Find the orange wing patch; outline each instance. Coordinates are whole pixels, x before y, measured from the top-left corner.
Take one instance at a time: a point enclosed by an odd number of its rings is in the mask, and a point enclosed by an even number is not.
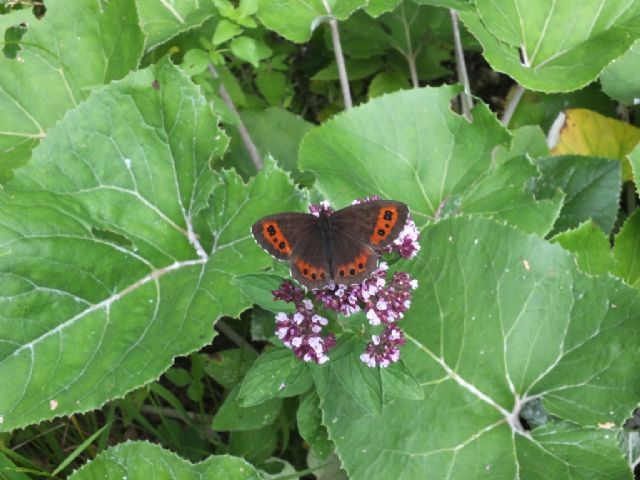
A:
[[[291,246],[283,234],[276,221],[265,221],[262,226],[262,234],[264,239],[270,243],[279,252],[284,255],[289,256],[291,255],[292,250]]]
[[[339,265],[337,274],[341,278],[347,278],[359,274],[365,270],[370,255],[367,251],[362,251],[353,261],[348,263],[344,265]]]
[[[380,209],[373,232],[370,238],[371,243],[374,245],[378,245],[387,238],[396,224],[399,216],[398,210],[395,206],[389,205]]]
[[[296,267],[302,276],[308,280],[312,281],[321,280],[325,280],[327,277],[327,273],[325,269],[316,267],[305,261],[300,258],[294,262]]]

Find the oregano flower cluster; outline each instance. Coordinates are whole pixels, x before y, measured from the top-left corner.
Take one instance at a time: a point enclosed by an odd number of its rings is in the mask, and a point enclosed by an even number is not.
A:
[[[329,360],[328,351],[336,342],[334,334],[324,332],[329,320],[319,313],[320,307],[348,317],[360,311],[364,312],[369,324],[382,330],[377,334],[372,335],[364,351],[359,358],[370,367],[386,367],[400,359],[400,348],[405,342],[404,334],[398,324],[411,304],[411,294],[418,286],[418,282],[405,272],[396,272],[389,276],[388,266],[386,262],[381,262],[371,275],[360,283],[349,285],[331,283],[325,287],[305,293],[302,289],[289,280],[283,281],[279,289],[273,291],[273,298],[295,304],[295,312],[291,314],[281,312],[276,315],[276,336],[303,361],[323,364]],[[406,258],[412,258],[419,252],[419,233],[413,220],[408,217],[404,227],[396,240],[384,250],[397,253]],[[310,206],[310,212],[316,216],[322,211],[330,213],[333,211],[327,202]],[[372,200],[376,198],[369,198],[362,201]]]

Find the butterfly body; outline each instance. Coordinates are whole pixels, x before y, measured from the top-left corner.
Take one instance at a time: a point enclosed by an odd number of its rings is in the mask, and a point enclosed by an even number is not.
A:
[[[295,212],[279,213],[262,218],[253,225],[252,232],[257,242],[268,252],[278,259],[290,261],[292,277],[309,288],[320,288],[326,285],[332,280],[337,283],[346,284],[358,283],[367,278],[376,267],[379,253],[385,247],[395,241],[406,222],[409,210],[404,203],[388,200],[376,200],[350,206],[332,213],[321,210],[318,216]]]

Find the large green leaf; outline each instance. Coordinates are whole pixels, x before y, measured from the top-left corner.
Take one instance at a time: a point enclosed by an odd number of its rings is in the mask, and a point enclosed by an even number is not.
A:
[[[16,172],[14,180],[0,193],[0,326],[0,429],[9,430],[51,417],[92,409],[157,377],[171,364],[173,357],[198,349],[213,338],[213,322],[221,315],[237,315],[251,303],[237,283],[243,275],[272,264],[254,243],[248,228],[257,218],[278,209],[300,209],[299,199],[286,174],[267,162],[264,170],[247,185],[233,172],[213,173],[209,164],[221,154],[227,142],[207,101],[185,75],[168,62],[135,73],[99,91],[66,116],[34,153],[33,161]]]
[[[640,80],[637,74],[638,65],[640,65],[640,41],[637,41],[624,55],[607,66],[600,77],[603,91],[613,98],[628,105],[636,104],[640,99]]]
[[[90,462],[72,474],[69,480],[86,480],[119,479],[137,480],[164,479],[196,480],[205,478],[211,480],[258,480],[262,478],[256,469],[244,459],[227,455],[212,456],[197,464],[193,464],[181,458],[174,453],[154,444],[143,442],[131,442],[118,445],[103,452]]]
[[[309,40],[314,29],[329,15],[322,0],[282,0],[278,1],[268,0],[258,0],[259,6],[257,14],[262,23],[268,28],[291,41],[301,43]],[[331,15],[340,20],[346,19],[356,10],[370,4],[368,0],[326,0],[331,10]]]
[[[461,12],[461,17],[471,32],[478,38],[484,49],[484,55],[494,69],[508,74],[525,87],[533,90],[556,92],[575,90],[595,80],[606,65],[624,53],[640,35],[640,30],[637,26],[640,21],[640,0],[614,0],[585,2],[581,0],[544,0],[533,2],[522,0],[506,0],[499,2],[491,0],[476,0],[476,12]]]
[[[593,220],[587,220],[574,229],[562,232],[554,237],[552,241],[557,242],[564,248],[573,253],[576,257],[577,265],[583,272],[595,275],[605,275],[613,270],[614,264],[614,258],[612,254],[609,240],[607,236],[598,226]]]
[[[305,135],[300,148],[300,168],[312,170],[317,174],[319,191],[338,206],[352,202],[353,198],[374,195],[404,201],[409,205],[418,225],[422,225],[430,218],[456,211],[479,213],[509,221],[527,231],[543,234],[548,232],[555,220],[561,199],[537,202],[526,188],[528,181],[539,173],[523,158],[500,165],[493,164],[491,156],[496,146],[507,143],[509,134],[482,103],[474,108],[472,124],[450,110],[450,100],[457,90],[449,87],[410,90],[384,96],[336,117]]]
[[[590,277],[577,270],[573,257],[558,246],[486,219],[461,217],[445,220],[423,229],[423,249],[409,270],[421,282],[406,317],[400,324],[407,331],[408,343],[403,349],[403,359],[424,388],[424,400],[386,399],[380,413],[373,412],[352,396],[360,381],[346,385],[332,368],[316,369],[324,421],[343,464],[352,479],[387,478],[513,478],[632,479],[631,472],[616,444],[616,434],[640,398],[635,361],[640,344],[640,299],[637,292],[613,278]],[[532,431],[525,431],[518,417],[524,404],[538,404],[552,419]]]
[[[140,23],[145,36],[145,48],[150,49],[189,29],[199,26],[206,20],[217,13],[213,0],[134,0],[140,16]]]
[[[32,150],[47,134],[47,130],[63,117],[67,110],[76,106],[95,88],[125,75],[138,64],[142,53],[143,42],[135,7],[129,0],[115,0],[107,2],[49,0],[47,4],[47,15],[37,22],[28,9],[0,16],[0,38],[4,38],[5,29],[23,22],[29,26],[22,37],[16,57],[11,59],[0,53],[0,181],[7,180],[11,169],[27,160]],[[70,29],[69,19],[74,22]]]

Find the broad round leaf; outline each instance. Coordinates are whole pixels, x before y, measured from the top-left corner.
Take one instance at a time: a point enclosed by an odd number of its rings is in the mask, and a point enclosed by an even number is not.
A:
[[[212,0],[134,0],[140,16],[141,27],[146,36],[145,47],[151,49],[165,42],[180,33],[201,25],[204,21],[216,15],[217,11]]]
[[[451,87],[407,90],[384,96],[336,117],[305,135],[300,148],[300,168],[311,170],[317,174],[317,185],[323,195],[338,206],[348,204],[355,198],[374,195],[407,202],[418,225],[447,211],[467,211],[491,216],[509,221],[526,231],[544,234],[550,230],[559,209],[560,198],[538,202],[525,188],[529,179],[538,175],[537,170],[524,159],[497,166],[492,161],[492,151],[509,140],[508,133],[491,112],[482,104],[475,106],[472,123],[450,110],[450,99],[458,91]]]
[[[257,14],[261,22],[268,28],[291,41],[301,43],[309,40],[314,29],[325,19],[330,15],[341,20],[348,18],[355,11],[370,3],[365,0],[326,0],[332,12],[327,11],[322,0],[284,0],[276,2],[272,0],[259,0],[259,8]]]
[[[316,369],[324,421],[343,464],[352,479],[393,478],[402,472],[402,478],[519,478],[524,480],[546,478],[631,478],[631,472],[616,444],[616,435],[640,396],[635,363],[640,345],[640,299],[637,292],[613,278],[590,277],[578,272],[572,256],[558,246],[486,219],[458,217],[424,228],[421,254],[411,264],[410,272],[421,282],[406,317],[400,324],[407,333],[408,343],[403,350],[403,359],[424,387],[424,400],[387,399],[378,415],[366,408],[350,393],[359,386],[343,382],[334,368]],[[525,431],[518,416],[523,405],[538,401],[553,419],[532,431]]]
[[[640,80],[637,74],[638,65],[640,65],[640,41],[636,41],[636,43],[622,56],[607,66],[600,77],[600,81],[604,92],[611,97],[619,101],[628,105],[637,104],[640,100]]]
[[[494,69],[508,74],[523,86],[529,89],[548,92],[558,92],[575,90],[595,80],[608,63],[625,53],[640,35],[640,31],[637,27],[640,20],[640,2],[633,0],[609,0],[604,2],[575,0],[544,0],[533,2],[526,2],[522,0],[508,0],[497,2],[490,0],[476,0],[476,12],[461,12],[461,17],[470,31],[480,42],[484,49],[484,55]]]
[[[131,442],[118,445],[101,453],[97,457],[70,476],[68,480],[94,480],[113,479],[144,480],[169,478],[184,480],[198,480],[204,478],[212,480],[258,480],[262,478],[253,466],[243,459],[227,455],[212,456],[201,462],[194,464],[157,445],[144,442]]]
[[[227,142],[206,99],[181,71],[165,62],[134,74],[99,91],[67,115],[35,152],[33,159],[0,194],[0,311],[0,415],[0,429],[9,430],[59,415],[88,410],[157,378],[171,364],[173,357],[196,350],[213,339],[213,322],[221,315],[236,316],[252,303],[239,285],[244,275],[269,266],[272,260],[257,247],[250,234],[250,225],[258,218],[279,209],[300,210],[300,199],[286,174],[267,161],[262,172],[246,185],[234,171],[212,172],[210,162],[221,154]]]
[[[8,58],[0,53],[0,146],[0,181],[7,180],[11,169],[30,158],[31,151],[47,134],[47,130],[63,117],[67,110],[75,107],[89,94],[91,89],[121,78],[138,65],[142,54],[143,40],[134,3],[129,0],[115,0],[102,3],[91,0],[63,1],[47,1],[47,15],[37,22],[29,9],[0,16],[0,36],[4,38],[5,29],[23,23],[27,26],[15,58]],[[74,19],[75,28],[69,28],[69,18]]]

